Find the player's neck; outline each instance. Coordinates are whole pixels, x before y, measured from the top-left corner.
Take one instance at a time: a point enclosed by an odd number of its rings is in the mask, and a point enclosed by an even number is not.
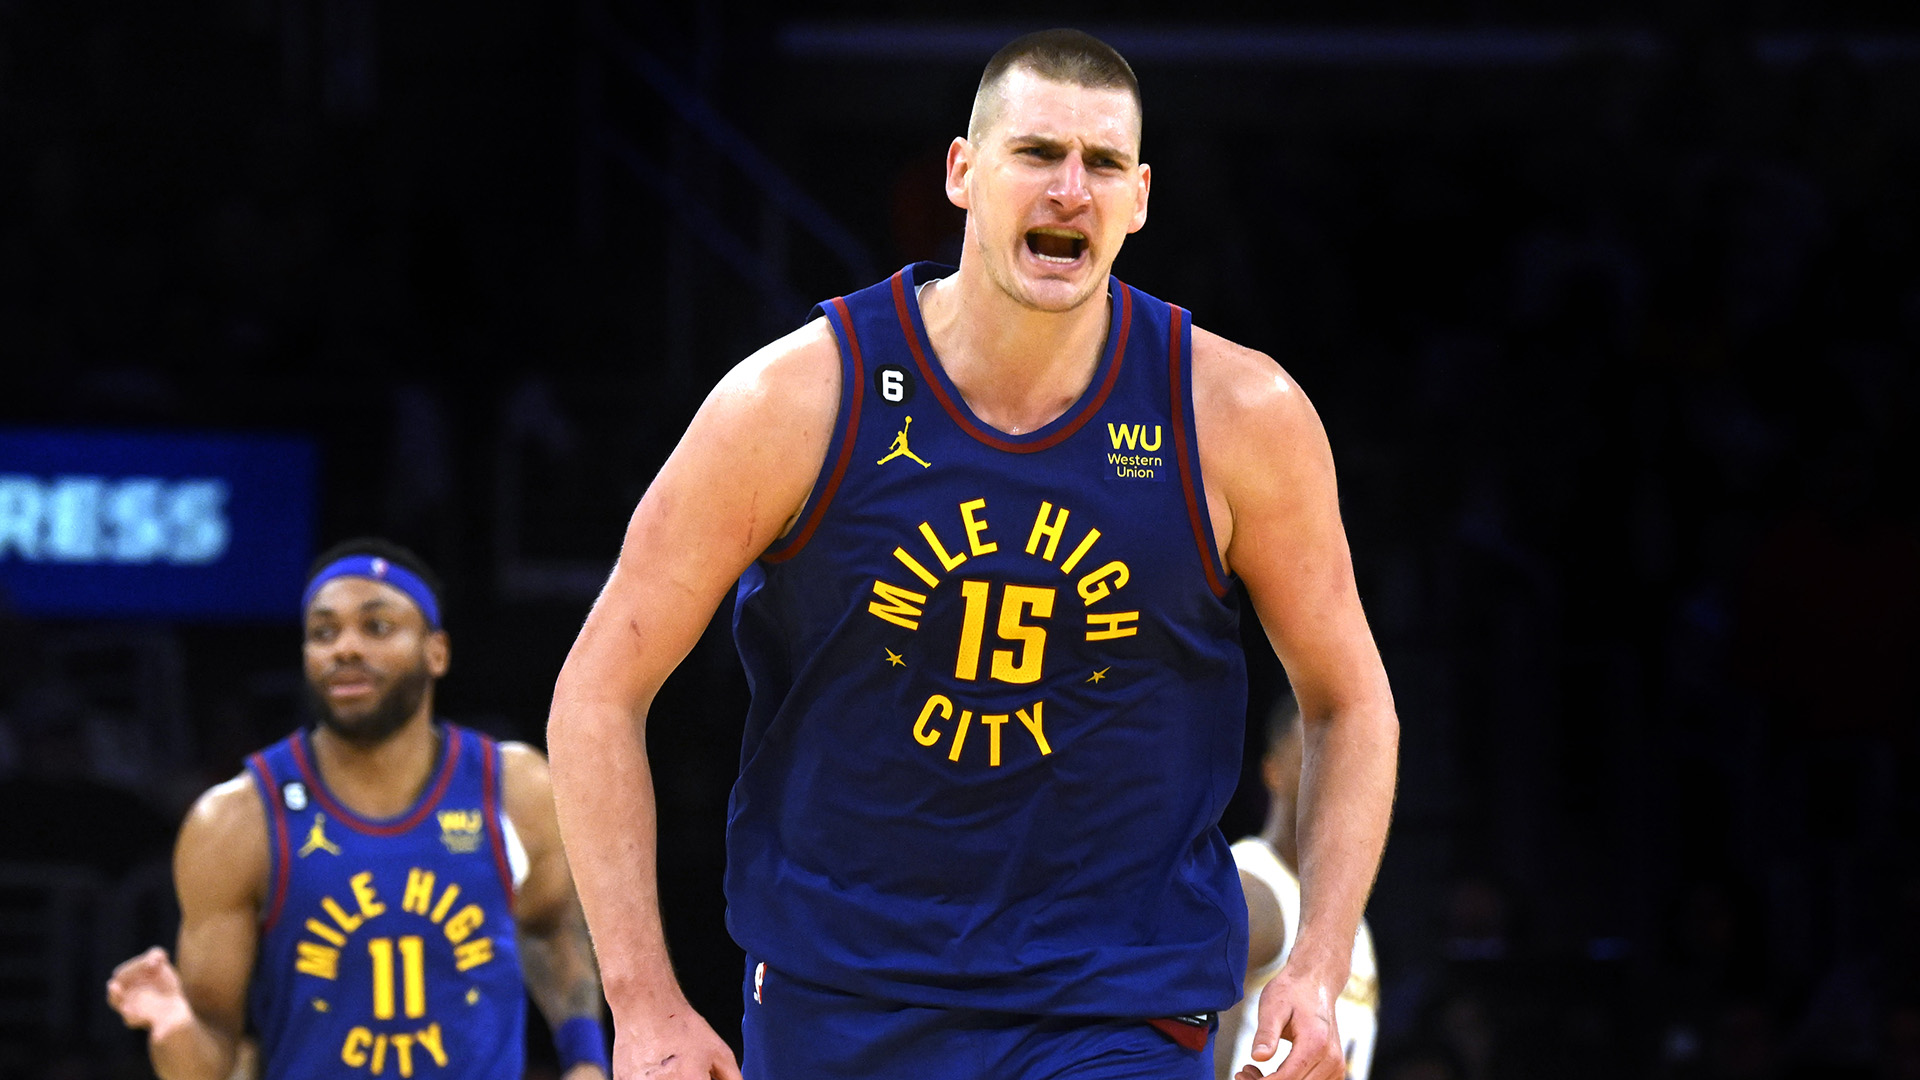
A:
[[[424,697],[419,710],[387,738],[370,746],[351,743],[322,725],[317,726],[311,739],[316,765],[330,792],[355,814],[379,820],[396,816],[414,805],[439,762],[441,736],[431,721],[431,693]]]
[[[1271,813],[1261,834],[1261,839],[1271,847],[1284,865],[1293,872],[1298,873],[1299,861],[1294,806],[1275,807]]]
[[[997,429],[1015,435],[1037,430],[1061,416],[1078,400],[1094,377],[1109,330],[1110,308],[1103,288],[1073,310],[1058,313],[1037,311],[1017,303],[983,272],[973,271],[964,264],[958,273],[930,285],[920,293],[921,314],[938,361],[977,418]]]

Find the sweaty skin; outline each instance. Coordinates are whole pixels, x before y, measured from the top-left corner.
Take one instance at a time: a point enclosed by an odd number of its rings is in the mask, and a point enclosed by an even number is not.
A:
[[[107,984],[107,1000],[131,1028],[148,1030],[150,1059],[160,1080],[230,1080],[243,1053],[246,1004],[268,888],[269,838],[266,808],[250,774],[244,773],[204,792],[189,812],[177,839],[173,870],[182,919],[173,957],[158,945],[118,966]],[[502,801],[529,857],[529,875],[516,895],[515,914],[528,990],[553,1027],[573,1016],[599,1016],[599,989],[590,947],[560,842],[547,763],[537,750],[522,743],[502,743]],[[417,607],[393,586],[358,578],[338,578],[324,586],[310,606],[305,659],[311,684],[348,719],[371,712],[375,695],[409,664],[422,664],[436,678],[446,672],[449,656],[445,634],[429,631]],[[322,726],[312,738],[317,764],[333,793],[355,812],[374,819],[396,816],[417,800],[437,761],[430,686],[414,712],[390,738],[374,747],[353,745]],[[569,1070],[563,1080],[604,1080],[600,1068],[584,1064]]]
[[[818,320],[754,353],[719,382],[634,512],[615,569],[584,625],[556,684],[548,731],[561,827],[604,971],[616,1028],[615,1073],[682,1080],[740,1077],[733,1054],[688,1004],[672,971],[659,917],[655,804],[644,735],[649,708],[661,684],[697,641],[724,595],[743,572],[796,518],[825,459],[838,406],[840,366],[832,334]],[[1195,328],[1193,356],[1195,411],[1207,506],[1224,562],[1242,581],[1299,697],[1307,736],[1300,814],[1304,922],[1289,962],[1262,993],[1260,1037],[1270,1057],[1277,1037],[1294,1048],[1275,1074],[1283,1080],[1337,1080],[1343,1070],[1332,1005],[1347,977],[1351,944],[1382,850],[1394,783],[1398,727],[1385,674],[1359,604],[1325,434],[1309,401],[1270,358]],[[977,139],[956,139],[948,155],[946,191],[968,214],[960,268],[920,295],[926,327],[940,361],[976,417],[1010,435],[1037,430],[1063,413],[1088,386],[1107,330],[1106,288],[1114,255],[1146,218],[1151,173],[1138,159],[1139,115],[1128,93],[1052,82],[1015,67],[1000,87],[1003,97]]]

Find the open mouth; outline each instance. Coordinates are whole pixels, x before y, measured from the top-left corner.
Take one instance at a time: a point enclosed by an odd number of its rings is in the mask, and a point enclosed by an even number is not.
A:
[[[1052,227],[1040,227],[1028,231],[1025,237],[1028,250],[1044,263],[1070,264],[1078,260],[1087,247],[1086,234],[1076,230]]]

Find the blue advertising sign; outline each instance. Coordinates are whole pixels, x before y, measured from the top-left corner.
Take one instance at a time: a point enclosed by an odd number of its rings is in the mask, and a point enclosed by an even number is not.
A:
[[[316,452],[311,440],[287,437],[126,433],[105,431],[0,428],[0,599],[22,614],[65,617],[292,618],[313,544],[316,490]]]

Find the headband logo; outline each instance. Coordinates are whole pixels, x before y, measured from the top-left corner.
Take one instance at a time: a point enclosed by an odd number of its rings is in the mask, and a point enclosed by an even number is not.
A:
[[[371,566],[374,577],[384,579],[387,575],[389,565],[387,561],[382,558],[376,557],[372,559]]]

